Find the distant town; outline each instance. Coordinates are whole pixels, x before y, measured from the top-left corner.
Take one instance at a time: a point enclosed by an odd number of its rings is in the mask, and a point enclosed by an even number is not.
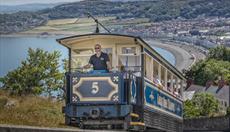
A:
[[[212,17],[208,18],[198,18],[190,20],[183,19],[171,20],[169,21],[157,22],[146,25],[136,25],[138,26],[133,25],[122,27],[114,29],[115,32],[123,32],[127,34],[131,34],[143,37],[150,38],[157,38],[170,40],[175,41],[184,42],[204,47],[205,48],[210,48],[214,47],[218,45],[224,45],[230,47],[230,18],[225,18]],[[132,21],[132,19],[128,19],[124,21]]]

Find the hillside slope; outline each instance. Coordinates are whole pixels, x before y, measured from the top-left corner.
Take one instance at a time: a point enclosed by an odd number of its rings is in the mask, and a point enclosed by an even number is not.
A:
[[[208,17],[209,16],[230,17],[230,0],[185,0],[187,1],[181,0],[161,0],[141,1],[115,2],[99,0],[87,0],[79,2],[72,3],[59,5],[51,9],[44,10],[39,13],[44,14],[48,14],[49,18],[54,19],[58,18],[62,18],[79,17],[83,15],[87,12],[89,12],[94,15],[107,16],[115,16],[123,18],[130,17],[145,17],[149,18],[154,21],[159,21],[172,19],[180,17],[183,17],[188,19],[193,18],[200,16],[204,16]]]
[[[44,127],[65,127],[64,124],[64,116],[61,112],[62,106],[64,105],[63,102],[48,99],[43,97],[33,96],[22,97],[20,96],[9,96],[5,91],[1,90],[0,91],[0,124],[4,124],[23,125],[37,126]]]

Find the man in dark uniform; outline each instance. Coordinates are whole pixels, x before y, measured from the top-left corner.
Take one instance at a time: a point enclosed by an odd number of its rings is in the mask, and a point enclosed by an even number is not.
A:
[[[90,57],[89,63],[82,68],[90,68],[91,66],[92,65],[93,65],[93,69],[96,70],[103,70],[110,71],[111,69],[110,61],[109,58],[108,54],[102,52],[101,50],[101,46],[100,44],[96,44],[94,48],[95,48],[95,51],[96,53]]]

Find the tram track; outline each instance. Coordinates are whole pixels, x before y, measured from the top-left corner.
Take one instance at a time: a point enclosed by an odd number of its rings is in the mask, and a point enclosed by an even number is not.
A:
[[[123,131],[113,130],[91,130],[75,128],[57,128],[41,127],[28,126],[18,125],[1,125],[0,123],[0,132],[121,132]]]

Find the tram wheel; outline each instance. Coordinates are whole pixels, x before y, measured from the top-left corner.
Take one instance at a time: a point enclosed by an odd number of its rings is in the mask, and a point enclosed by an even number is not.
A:
[[[67,125],[71,125],[71,118],[67,116],[65,116],[65,124]]]
[[[78,126],[79,126],[80,129],[84,129],[85,127],[85,126],[81,121]]]
[[[113,130],[113,125],[109,124],[108,126],[107,124],[107,129],[111,130],[112,128]]]

